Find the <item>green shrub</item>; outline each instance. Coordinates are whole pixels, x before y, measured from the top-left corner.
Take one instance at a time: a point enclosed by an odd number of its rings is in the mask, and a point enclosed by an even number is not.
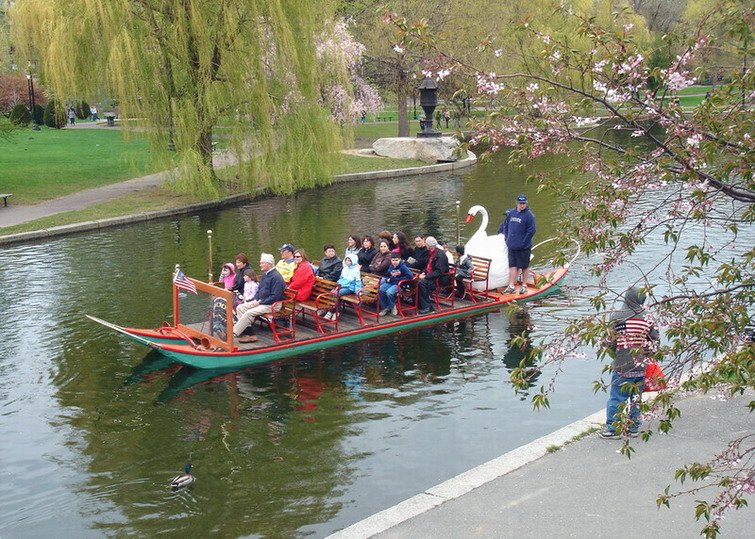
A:
[[[66,112],[63,106],[55,99],[50,99],[44,111],[44,124],[49,127],[59,129],[66,125]]]
[[[34,107],[33,116],[33,120],[35,124],[40,125],[44,124],[44,112],[45,108],[39,104],[35,103]]]
[[[26,126],[31,122],[32,118],[31,114],[29,110],[24,103],[18,103],[12,108],[9,119],[12,123],[19,126]]]
[[[89,118],[90,114],[90,107],[88,103],[82,100],[75,104],[74,106],[76,117],[83,120]]]

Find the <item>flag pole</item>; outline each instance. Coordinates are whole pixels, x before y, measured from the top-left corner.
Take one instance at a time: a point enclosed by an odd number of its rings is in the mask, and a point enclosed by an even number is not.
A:
[[[207,230],[208,240],[208,245],[209,261],[208,272],[209,278],[208,282],[210,285],[213,281],[213,269],[212,271],[213,266],[212,243],[212,230]]]

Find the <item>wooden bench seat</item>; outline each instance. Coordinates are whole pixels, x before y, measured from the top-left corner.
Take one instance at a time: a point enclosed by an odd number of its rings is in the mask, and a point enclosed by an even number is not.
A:
[[[471,273],[471,277],[463,279],[463,283],[466,291],[465,297],[475,303],[479,301],[478,296],[486,296],[474,288],[475,283],[484,283],[484,291],[489,290],[489,276],[491,260],[485,257],[473,256],[469,255],[473,264],[473,268]]]
[[[353,308],[361,326],[365,326],[379,323],[379,313],[380,309],[379,300],[379,289],[381,278],[377,275],[369,273],[361,273],[362,287],[356,293],[341,295],[340,299],[344,307],[349,307]]]
[[[296,302],[296,313],[304,321],[307,317],[311,317],[319,334],[324,334],[334,332],[338,330],[338,313],[337,309],[338,301],[338,292],[339,286],[336,282],[329,281],[320,277],[316,277],[311,296],[308,300]],[[325,317],[325,313],[332,311],[336,312],[332,319]]]
[[[7,199],[13,195],[12,193],[2,193],[4,194],[0,194],[0,197],[2,197],[4,201],[4,206],[7,207],[8,203],[7,204]]]
[[[272,304],[272,312],[257,317],[258,322],[269,325],[275,343],[287,342],[295,340],[296,336],[295,328],[296,324],[296,292],[286,289],[285,292],[286,298]]]

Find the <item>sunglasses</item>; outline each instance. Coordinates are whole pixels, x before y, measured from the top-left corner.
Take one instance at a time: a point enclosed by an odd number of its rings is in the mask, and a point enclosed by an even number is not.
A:
[[[294,258],[302,258],[302,256],[300,255],[294,255],[293,259]]]

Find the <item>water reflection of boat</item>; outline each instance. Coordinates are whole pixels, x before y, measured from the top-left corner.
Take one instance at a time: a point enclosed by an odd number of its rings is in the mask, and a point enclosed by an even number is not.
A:
[[[183,366],[176,363],[170,358],[162,354],[155,350],[151,350],[145,357],[142,362],[133,368],[124,383],[125,386],[151,381],[157,378],[171,376]]]
[[[436,310],[421,315],[416,308],[416,292],[413,299],[414,309],[399,310],[399,316],[378,316],[379,305],[374,302],[375,292],[373,288],[371,312],[346,309],[338,317],[337,322],[310,321],[292,300],[284,308],[290,310],[283,330],[274,328],[278,321],[258,331],[258,342],[242,343],[233,337],[230,292],[191,278],[185,277],[201,295],[193,309],[181,307],[181,292],[174,282],[173,289],[174,323],[153,330],[121,327],[106,321],[87,315],[91,319],[153,349],[173,361],[201,369],[230,369],[261,364],[305,353],[373,338],[382,335],[430,326],[501,309],[507,304],[540,298],[554,291],[565,277],[570,264],[542,273],[534,272],[526,294],[506,294],[495,289],[483,291],[470,290],[464,299],[454,298],[453,290],[435,298]],[[226,316],[219,330],[214,322],[219,297]],[[181,313],[192,322],[181,323]],[[412,304],[411,292],[407,303]]]

